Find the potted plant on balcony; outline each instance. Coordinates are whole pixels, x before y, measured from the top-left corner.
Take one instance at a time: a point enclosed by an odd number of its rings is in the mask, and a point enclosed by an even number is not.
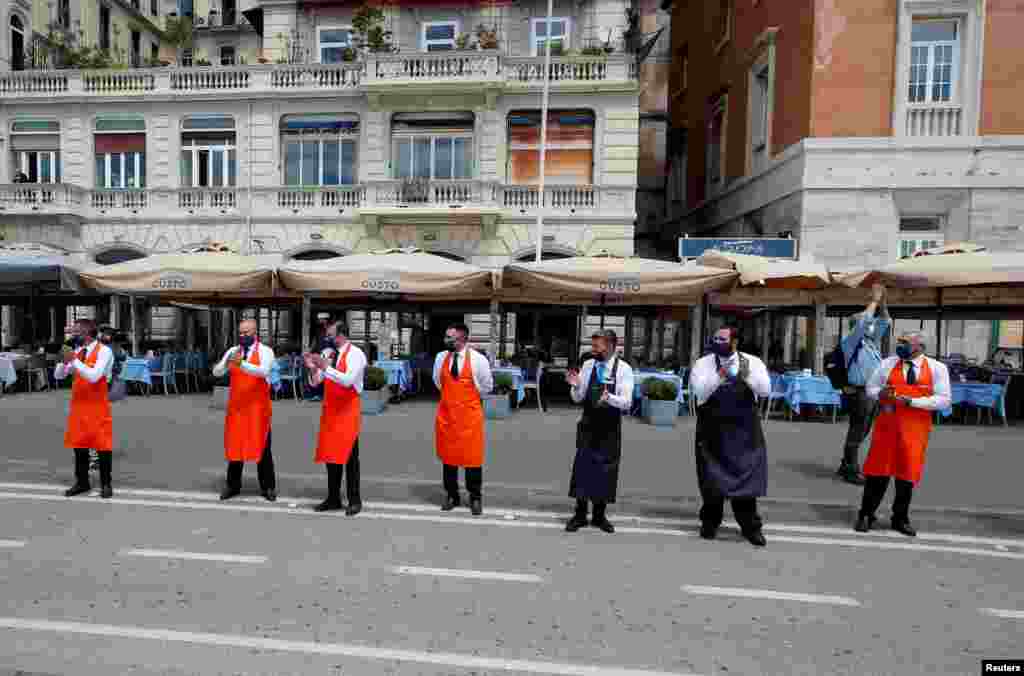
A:
[[[360,48],[376,53],[389,52],[394,51],[391,42],[392,32],[384,29],[383,25],[385,17],[383,10],[378,7],[363,4],[354,14],[352,20],[352,27],[355,34],[355,44]]]
[[[679,411],[677,399],[678,395],[677,385],[673,382],[653,378],[649,378],[643,385],[642,389],[644,394],[643,409],[649,423],[655,426],[675,426]]]
[[[494,377],[494,382],[493,393],[483,397],[485,408],[485,414],[488,419],[501,419],[509,417],[511,409],[511,395],[513,392],[514,383],[511,375],[500,373]]]
[[[477,46],[482,50],[488,50],[497,49],[499,45],[498,39],[497,30],[493,28],[488,28],[481,24],[476,27]]]
[[[341,57],[343,62],[354,62],[357,57],[357,52],[354,48],[350,47],[346,47],[342,49]]]
[[[388,380],[386,372],[379,368],[370,366],[366,370],[364,376],[364,386],[363,391],[360,395],[362,412],[368,415],[376,415],[382,413],[386,406],[387,400],[387,393],[385,389]]]
[[[470,35],[465,33],[461,33],[456,37],[455,44],[457,50],[464,50],[469,49]]]
[[[430,190],[430,184],[428,179],[422,178],[411,178],[403,180],[400,192],[401,198],[401,202],[405,204],[420,204],[429,202]]]

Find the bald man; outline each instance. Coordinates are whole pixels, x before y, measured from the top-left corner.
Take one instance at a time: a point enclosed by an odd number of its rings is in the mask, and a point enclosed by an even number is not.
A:
[[[213,370],[213,375],[218,378],[230,373],[230,386],[224,434],[225,457],[228,463],[225,489],[220,496],[223,501],[240,494],[244,462],[257,462],[257,470],[262,496],[269,501],[276,501],[276,481],[271,446],[271,426],[272,412],[270,376],[275,357],[273,350],[259,341],[257,323],[247,319],[239,324],[239,346],[230,348]]]

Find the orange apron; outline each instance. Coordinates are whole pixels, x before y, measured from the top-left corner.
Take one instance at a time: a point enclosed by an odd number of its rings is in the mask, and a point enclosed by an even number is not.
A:
[[[224,436],[225,458],[229,461],[259,462],[262,458],[270,428],[272,416],[272,406],[270,398],[270,385],[265,378],[247,373],[241,367],[232,364],[229,368],[230,386]],[[255,366],[260,366],[260,357],[259,344],[255,342],[248,362]]]
[[[864,475],[891,477],[916,484],[920,481],[925,463],[926,451],[932,425],[933,411],[909,407],[901,403],[890,404],[891,410],[885,410],[887,405],[883,402],[872,433],[872,443],[863,468]],[[934,392],[931,369],[925,359],[918,375],[916,384],[908,386],[903,372],[902,363],[897,363],[890,372],[887,384],[894,388],[895,395],[915,398],[932,396]]]
[[[99,452],[112,452],[112,422],[111,407],[108,398],[108,382],[106,377],[102,377],[95,383],[90,383],[80,374],[75,372],[73,376],[71,403],[64,440],[65,447],[93,449]],[[95,366],[100,348],[99,344],[85,357],[83,349],[77,357],[91,368]]]
[[[462,467],[481,467],[484,463],[484,414],[480,396],[473,379],[471,353],[467,350],[464,365],[457,379],[453,378],[450,371],[453,354],[449,352],[443,361],[441,373],[441,397],[435,421],[435,433],[436,453],[444,464]]]
[[[320,427],[315,463],[347,464],[361,428],[361,405],[358,391],[353,387],[346,387],[324,377],[324,400],[320,422]],[[336,369],[343,372],[347,369],[347,359],[351,346],[347,344],[338,359]]]

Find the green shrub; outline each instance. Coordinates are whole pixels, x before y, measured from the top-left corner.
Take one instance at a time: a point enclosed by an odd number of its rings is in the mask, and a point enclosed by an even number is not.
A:
[[[642,390],[646,399],[657,401],[673,401],[677,399],[678,393],[677,385],[673,382],[654,378],[649,378],[643,383]]]
[[[364,390],[369,391],[378,391],[384,388],[387,384],[388,379],[387,374],[384,370],[376,367],[368,367],[365,372],[364,379]]]
[[[514,388],[514,380],[511,374],[499,373],[494,378],[494,393],[500,395],[506,395],[512,392]]]

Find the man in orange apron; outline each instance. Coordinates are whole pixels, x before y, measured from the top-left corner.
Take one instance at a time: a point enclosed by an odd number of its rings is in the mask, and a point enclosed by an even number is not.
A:
[[[880,411],[874,426],[872,442],[863,470],[865,482],[861,508],[855,528],[856,532],[868,532],[875,521],[875,513],[885,495],[891,477],[896,479],[891,528],[912,538],[917,533],[908,520],[913,488],[921,479],[934,412],[948,409],[951,405],[951,389],[948,369],[944,364],[925,356],[925,335],[920,332],[912,332],[899,338],[895,357],[885,358],[866,386],[866,395],[879,401]]]
[[[271,445],[271,426],[272,412],[270,375],[275,356],[271,348],[259,342],[256,322],[247,319],[239,324],[239,346],[230,348],[213,370],[213,375],[218,378],[230,373],[230,386],[224,434],[225,457],[228,463],[225,489],[220,496],[223,501],[241,493],[241,481],[244,462],[256,462],[261,494],[269,501],[276,501],[276,483]]]
[[[327,327],[326,336],[338,355],[329,357],[307,353],[305,359],[311,382],[315,386],[324,385],[323,403],[315,462],[326,464],[328,477],[328,497],[314,509],[318,512],[342,509],[340,490],[343,473],[346,478],[346,492],[348,500],[347,515],[354,516],[362,510],[359,467],[359,434],[361,426],[361,411],[360,398],[367,361],[363,350],[348,341],[347,329],[341,321]]]
[[[443,464],[443,483],[446,495],[442,510],[449,511],[461,504],[458,482],[458,467],[464,467],[466,487],[469,494],[471,511],[475,515],[482,514],[482,466],[484,462],[484,414],[480,396],[491,393],[493,380],[489,362],[483,355],[467,346],[469,334],[468,326],[460,323],[447,328],[445,339],[446,350],[437,355],[433,369],[433,380],[441,395],[435,422],[435,438],[436,452]]]
[[[108,398],[108,384],[112,376],[113,354],[109,347],[99,343],[97,325],[90,320],[79,320],[71,327],[71,337],[64,351],[62,363],[56,366],[54,375],[58,381],[73,375],[72,394],[64,442],[65,447],[74,449],[76,483],[64,493],[68,498],[91,491],[89,479],[90,449],[97,450],[101,484],[101,497],[112,498],[112,422],[111,407]]]

